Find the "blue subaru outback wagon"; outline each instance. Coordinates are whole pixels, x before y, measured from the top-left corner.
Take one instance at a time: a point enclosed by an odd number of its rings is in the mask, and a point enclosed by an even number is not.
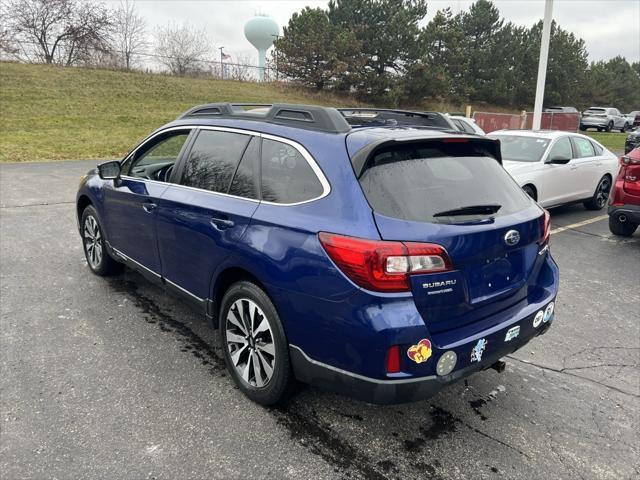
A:
[[[82,180],[77,197],[78,224],[88,264],[95,275],[115,274],[125,264],[192,302],[219,329],[221,346],[229,371],[240,389],[254,401],[267,405],[285,399],[296,379],[374,403],[394,403],[428,398],[448,384],[477,371],[503,365],[499,360],[547,330],[552,322],[559,270],[549,253],[549,217],[502,169],[499,141],[454,131],[439,123],[437,114],[369,109],[341,110],[312,106],[278,104],[255,106],[223,104],[199,105],[151,134],[120,162],[104,162]]]

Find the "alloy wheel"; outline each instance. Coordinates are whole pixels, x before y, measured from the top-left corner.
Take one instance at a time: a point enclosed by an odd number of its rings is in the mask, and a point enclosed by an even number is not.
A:
[[[102,260],[102,254],[103,256],[100,229],[96,220],[93,216],[90,215],[86,217],[84,228],[84,242],[87,259],[91,267],[94,269],[98,268]]]
[[[608,200],[609,196],[610,188],[611,186],[608,177],[606,177],[601,180],[596,193],[596,203],[599,208],[603,208],[606,204]]]
[[[261,388],[267,385],[273,376],[276,358],[275,345],[270,323],[267,317],[259,306],[253,300],[242,298],[235,301],[227,313],[225,332],[227,347],[232,364],[239,376],[247,383],[252,386]]]

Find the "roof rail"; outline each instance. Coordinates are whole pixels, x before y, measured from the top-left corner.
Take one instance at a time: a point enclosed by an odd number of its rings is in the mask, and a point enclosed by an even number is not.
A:
[[[287,104],[210,103],[197,106],[190,109],[181,115],[179,119],[198,117],[229,118],[246,120],[259,121],[331,133],[342,133],[350,131],[351,127],[342,114],[333,108],[309,105]]]
[[[419,126],[437,128],[451,130],[456,130],[454,126],[446,116],[437,112],[429,112],[392,109],[360,108],[340,108],[338,110],[346,119],[349,124],[353,126],[390,126],[394,125],[403,126]]]

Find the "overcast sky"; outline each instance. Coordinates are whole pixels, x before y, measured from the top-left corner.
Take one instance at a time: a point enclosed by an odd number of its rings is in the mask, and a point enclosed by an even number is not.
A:
[[[245,22],[256,14],[266,14],[274,18],[281,28],[286,25],[291,15],[305,7],[326,7],[328,1],[280,0],[251,1],[247,0],[134,0],[138,10],[147,20],[148,28],[152,33],[155,26],[187,22],[196,27],[206,29],[216,47],[224,46],[225,53],[231,54],[233,62],[239,59],[252,59],[252,63],[257,62],[257,55],[244,37],[243,28]],[[590,60],[606,60],[617,55],[625,56],[629,61],[640,61],[640,0],[555,0],[553,14],[555,20],[565,29],[585,40]],[[519,25],[529,26],[543,17],[544,0],[494,0],[495,4],[505,19]],[[431,19],[437,10],[450,7],[454,13],[468,8],[474,2],[470,0],[428,0],[429,11],[426,20]],[[107,0],[108,5],[116,6],[120,0]]]

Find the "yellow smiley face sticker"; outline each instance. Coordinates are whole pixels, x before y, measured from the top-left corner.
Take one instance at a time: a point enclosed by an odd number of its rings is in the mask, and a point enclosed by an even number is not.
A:
[[[407,354],[410,359],[419,364],[427,361],[431,357],[432,353],[431,342],[427,339],[421,339],[417,345],[413,345],[408,349]]]

